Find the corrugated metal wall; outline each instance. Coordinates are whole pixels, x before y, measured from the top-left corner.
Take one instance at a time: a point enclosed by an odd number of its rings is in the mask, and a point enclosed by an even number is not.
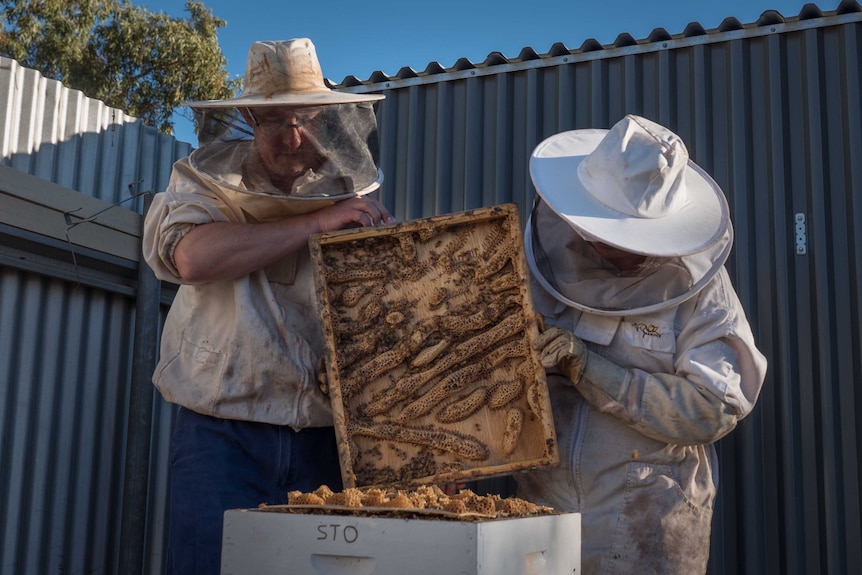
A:
[[[118,256],[100,252],[97,244],[84,247],[73,240],[86,232],[86,225],[69,232],[74,248],[63,241],[63,211],[69,211],[76,223],[107,208],[94,224],[105,220],[128,221],[128,210],[142,211],[145,196],[131,198],[134,193],[165,189],[173,161],[191,152],[191,146],[146,126],[137,120],[8,59],[0,57],[0,209],[12,210],[30,206],[27,194],[39,187],[32,182],[44,180],[63,186],[63,198],[30,198],[40,209],[0,214],[0,574],[127,573],[129,564],[144,565],[144,572],[161,573],[165,530],[168,440],[174,413],[149,384],[150,365],[135,373],[136,360],[154,350],[157,340],[144,341],[140,331],[147,325],[156,337],[161,324],[158,303],[143,323],[135,321],[141,305],[141,280],[136,276],[140,249]],[[103,201],[76,202],[67,188]],[[12,175],[4,165],[42,179]],[[122,230],[140,238],[140,229]],[[114,222],[107,222],[105,234],[111,234]],[[39,219],[38,231],[27,215]]]
[[[0,143],[0,163],[111,203],[123,202],[133,192],[162,189],[168,179],[173,161],[190,153],[191,145],[147,127],[121,110],[108,107],[101,101],[88,98],[80,91],[67,88],[59,82],[45,78],[37,71],[20,66],[16,61],[0,57],[0,123],[3,128]],[[124,205],[140,211],[142,204],[139,199]]]
[[[127,298],[4,268],[0,268],[0,364],[2,372],[0,427],[3,431],[0,474],[0,483],[4,487],[0,504],[1,572],[6,573],[45,573],[101,571],[116,560],[122,482],[126,408],[131,348],[129,336],[135,316]]]
[[[433,64],[420,74],[404,68],[395,78],[377,74],[365,81],[345,81],[344,90],[386,92],[379,108],[384,186],[379,195],[401,220],[512,201],[525,213],[534,196],[526,165],[531,148],[549,134],[570,128],[608,127],[627,112],[639,113],[670,126],[684,138],[695,161],[711,172],[729,196],[737,237],[729,268],[771,369],[758,406],[733,434],[720,442],[721,482],[710,568],[714,574],[855,574],[862,565],[862,479],[859,468],[862,401],[856,385],[862,382],[860,231],[862,195],[862,7],[847,0],[825,15],[813,4],[792,18],[766,12],[757,23],[742,25],[731,17],[711,31],[694,24],[678,35],[659,30],[639,41],[622,33],[613,46],[589,40],[576,50],[557,43],[545,55],[526,48],[514,59],[494,53],[478,65],[463,59],[447,70]],[[125,279],[116,287],[76,282],[65,261],[54,274],[45,271],[61,247],[0,226],[0,500],[0,573],[124,572],[127,565],[143,565],[144,572],[159,573],[163,555],[167,444],[173,411],[155,394],[150,405],[141,407],[140,369],[141,326],[158,331],[161,315],[141,304],[142,283]],[[139,189],[162,189],[173,159],[189,152],[188,144],[179,144],[7,60],[0,60],[0,125],[3,129],[2,163],[114,204],[128,197],[128,183],[143,179]],[[133,450],[126,447],[140,415],[146,415],[144,446],[149,454],[146,479],[125,476]],[[129,492],[136,489],[146,496],[140,533],[129,535]],[[144,540],[138,557],[121,543]],[[139,200],[114,209],[142,209]]]

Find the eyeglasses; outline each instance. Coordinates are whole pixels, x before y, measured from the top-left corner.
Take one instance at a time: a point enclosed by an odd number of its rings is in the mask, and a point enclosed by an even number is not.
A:
[[[286,131],[289,129],[301,129],[309,131],[321,125],[324,117],[322,107],[306,107],[302,108],[294,108],[284,111],[282,117],[262,120],[256,116],[251,108],[246,108],[248,115],[251,119],[255,127],[267,133],[278,133]]]

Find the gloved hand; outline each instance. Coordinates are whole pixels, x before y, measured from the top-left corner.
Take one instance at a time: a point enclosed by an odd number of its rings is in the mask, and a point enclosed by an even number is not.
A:
[[[539,358],[541,363],[546,369],[556,367],[576,385],[580,382],[587,359],[588,351],[583,341],[570,331],[553,326],[540,333],[534,344],[534,348],[539,351]]]

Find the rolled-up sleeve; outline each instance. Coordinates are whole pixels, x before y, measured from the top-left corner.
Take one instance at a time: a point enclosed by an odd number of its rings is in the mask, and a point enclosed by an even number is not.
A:
[[[194,226],[220,221],[230,221],[227,210],[222,200],[199,183],[187,180],[175,169],[168,186],[166,190],[155,195],[144,222],[142,245],[142,250],[144,259],[160,280],[176,283],[183,283],[175,265],[174,254],[177,244]]]

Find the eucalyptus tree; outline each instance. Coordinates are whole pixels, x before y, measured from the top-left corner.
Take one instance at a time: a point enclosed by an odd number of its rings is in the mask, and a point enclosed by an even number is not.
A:
[[[15,59],[23,66],[34,69],[112,107],[121,109],[166,133],[173,132],[172,113],[180,103],[191,100],[220,99],[234,96],[241,84],[241,78],[231,78],[226,68],[226,60],[218,43],[217,32],[227,24],[198,0],[186,0],[187,18],[176,18],[131,4],[128,0],[0,0],[0,55]]]

